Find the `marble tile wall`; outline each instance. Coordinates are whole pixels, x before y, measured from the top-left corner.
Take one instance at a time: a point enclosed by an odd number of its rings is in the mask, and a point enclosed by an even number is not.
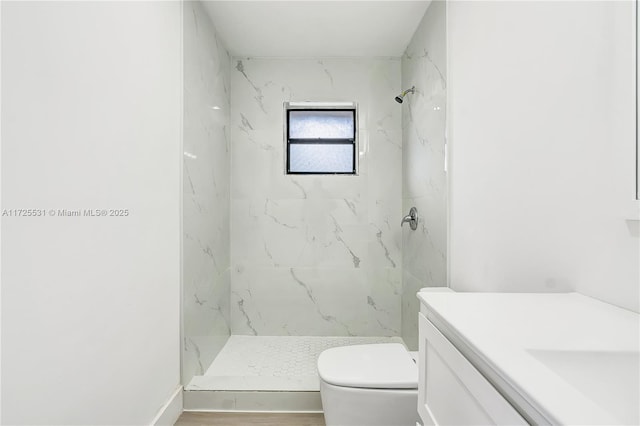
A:
[[[230,136],[229,132],[230,56],[222,44],[200,2],[185,1],[183,14],[184,24],[183,57],[184,71],[183,200],[183,338],[183,383],[187,384],[194,375],[202,375],[226,341],[230,333],[229,307],[230,293],[230,236],[229,232],[230,198]]]
[[[231,192],[231,330],[233,334],[272,335],[394,336],[400,334],[401,272],[402,155],[401,108],[393,99],[400,90],[400,59],[270,59],[234,58],[231,67],[231,137],[232,143]],[[283,106],[284,101],[354,101],[359,103],[359,176],[287,176],[284,171]]]
[[[413,205],[417,208],[420,216],[418,228],[415,232],[405,226],[402,231],[403,272],[402,287],[402,337],[411,350],[417,350],[418,317],[419,307],[416,293],[421,287],[446,286],[447,225],[445,156],[446,102],[446,30],[445,13],[446,5],[444,1],[432,1],[402,58],[402,85],[404,89],[416,85],[416,94],[406,96],[402,108],[403,152],[403,211],[405,215]]]

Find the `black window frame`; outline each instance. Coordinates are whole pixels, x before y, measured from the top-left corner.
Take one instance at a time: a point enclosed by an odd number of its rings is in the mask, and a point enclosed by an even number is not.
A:
[[[304,107],[296,108],[286,107],[286,167],[285,171],[287,175],[357,175],[357,108],[355,105],[352,107],[340,107],[336,108],[326,107]],[[353,155],[352,168],[352,172],[307,172],[291,171],[290,166],[290,146],[293,144],[307,145],[318,144],[335,144],[352,145]],[[292,111],[305,111],[309,112],[328,111],[347,111],[352,112],[353,120],[353,134],[352,138],[343,139],[323,138],[290,138],[290,115]]]

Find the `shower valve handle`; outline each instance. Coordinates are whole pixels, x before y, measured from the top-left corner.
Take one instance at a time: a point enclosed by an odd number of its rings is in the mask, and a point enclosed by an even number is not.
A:
[[[411,207],[409,214],[409,215],[404,216],[401,222],[401,226],[406,222],[408,222],[412,230],[416,230],[417,229],[418,219],[418,212],[416,208],[415,207]]]

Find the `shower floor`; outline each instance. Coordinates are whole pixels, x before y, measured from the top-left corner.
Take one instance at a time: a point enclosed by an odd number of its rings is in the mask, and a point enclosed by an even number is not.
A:
[[[232,335],[203,376],[195,376],[185,390],[242,391],[302,391],[319,392],[319,381],[316,365],[318,356],[323,350],[334,347],[360,344],[383,343],[404,343],[400,337],[328,337],[306,336],[248,336]]]

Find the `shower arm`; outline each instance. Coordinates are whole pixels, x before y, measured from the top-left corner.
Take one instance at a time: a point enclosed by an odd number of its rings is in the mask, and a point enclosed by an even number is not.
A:
[[[415,93],[415,86],[413,86],[409,89],[405,90],[399,95],[395,97],[395,101],[401,104],[403,103],[403,100],[406,95],[410,93],[413,94]]]
[[[404,91],[403,91],[401,96],[403,97],[407,95],[409,93],[414,94],[415,92],[415,86],[412,86],[411,88]]]

